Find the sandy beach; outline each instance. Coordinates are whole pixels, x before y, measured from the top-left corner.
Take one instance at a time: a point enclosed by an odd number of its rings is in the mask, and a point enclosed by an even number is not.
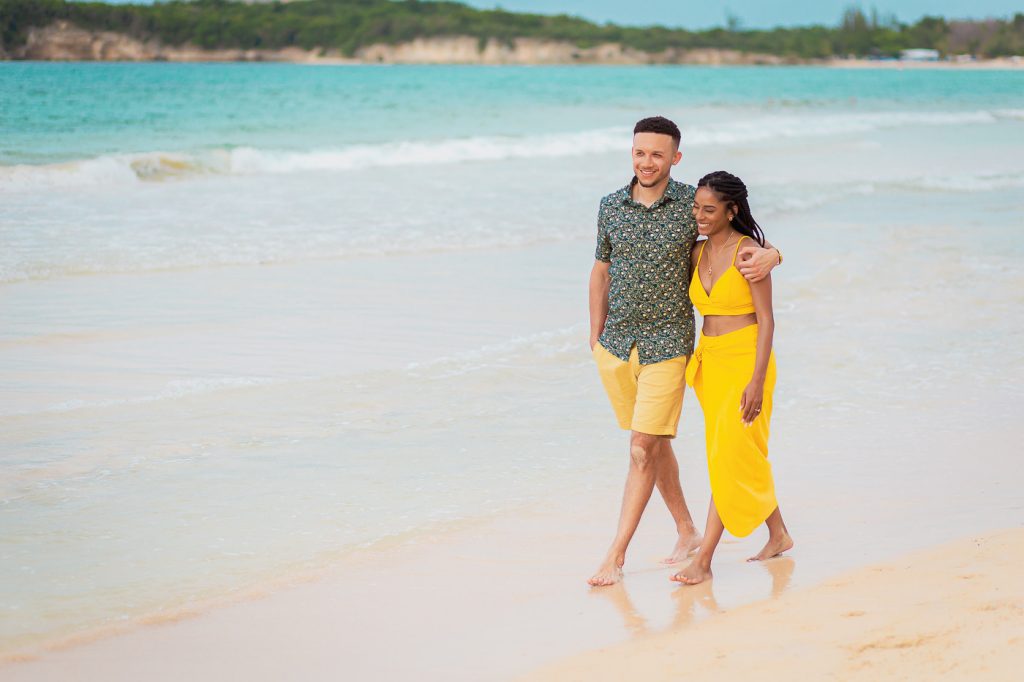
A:
[[[1020,578],[1020,565],[1024,558],[1024,529],[1017,528],[962,540],[839,576],[811,589],[795,591],[779,598],[751,605],[717,616],[698,627],[667,633],[578,656],[523,676],[523,681],[730,679],[792,680],[795,674],[808,679],[864,680],[1017,680],[1024,661],[1024,582]],[[706,587],[684,588],[709,593]]]
[[[107,680],[329,679],[341,674],[351,679],[524,680],[672,680],[688,674],[702,680],[757,675],[770,680],[790,679],[794,669],[821,679],[931,679],[954,673],[956,679],[1008,680],[1022,661],[1024,597],[1018,566],[1024,558],[1024,529],[977,535],[834,576],[830,565],[814,558],[819,547],[755,565],[742,560],[757,541],[729,541],[721,548],[715,582],[695,587],[679,587],[667,580],[672,568],[658,565],[672,528],[660,508],[642,523],[624,584],[601,590],[586,589],[580,558],[603,540],[602,526],[614,515],[601,513],[588,522],[587,501],[614,492],[610,487],[575,491],[560,503],[522,508],[502,517],[451,526],[377,545],[344,559],[331,570],[264,591],[254,590],[212,610],[201,605],[88,640],[71,641],[37,656],[26,656],[0,667],[0,681],[27,682],[60,679]]]
[[[437,528],[370,547],[341,560],[329,571],[237,596],[233,604],[201,605],[101,633],[91,640],[74,640],[0,667],[1,680],[101,679],[106,680],[214,680],[237,676],[248,680],[329,679],[342,672],[351,679],[489,680],[510,678],[569,655],[650,633],[679,628],[711,618],[718,610],[764,599],[824,570],[813,560],[797,572],[791,559],[744,569],[745,578],[724,583],[710,598],[707,591],[679,591],[668,580],[671,569],[659,561],[669,549],[673,531],[667,513],[659,508],[642,524],[624,584],[607,590],[590,590],[584,582],[590,562],[580,560],[606,541],[606,525],[614,521],[615,509],[594,503],[616,494],[617,482],[597,475],[594,485],[571,490],[561,499],[523,507],[499,516]],[[740,566],[742,547],[732,542],[723,547],[724,561]]]
[[[925,61],[904,60],[836,59],[825,61],[828,67],[843,69],[932,70],[1013,70],[1024,69],[1024,58],[1018,57],[1006,57],[1008,58],[984,59]]]

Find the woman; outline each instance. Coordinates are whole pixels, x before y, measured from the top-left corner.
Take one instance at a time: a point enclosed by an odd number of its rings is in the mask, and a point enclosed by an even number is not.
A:
[[[745,537],[765,521],[771,534],[764,548],[749,560],[761,560],[776,556],[794,546],[777,505],[767,449],[775,374],[775,361],[772,346],[774,326],[770,275],[758,283],[749,283],[736,269],[736,256],[744,241],[750,239],[764,246],[764,235],[751,214],[743,181],[728,173],[719,170],[700,179],[692,208],[699,234],[708,238],[694,246],[691,256],[692,273],[689,295],[704,321],[697,347],[686,371],[687,383],[693,387],[705,414],[708,465],[712,496],[704,539],[693,561],[671,579],[686,584],[696,584],[711,578],[711,559],[725,528],[736,537]]]

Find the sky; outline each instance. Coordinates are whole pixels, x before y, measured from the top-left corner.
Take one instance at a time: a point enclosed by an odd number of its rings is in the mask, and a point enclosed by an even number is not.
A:
[[[882,17],[894,15],[903,22],[912,23],[925,15],[937,15],[949,18],[968,18],[1009,17],[1024,10],[1024,0],[881,0],[877,2],[850,0],[645,0],[631,2],[627,0],[458,0],[475,7],[491,9],[500,6],[505,10],[553,14],[564,13],[579,16],[599,23],[610,22],[628,25],[649,25],[656,24],[693,29],[700,29],[724,25],[729,14],[737,17],[744,28],[764,28],[818,24],[832,26],[838,24],[844,10],[852,5],[859,5],[868,12],[874,6]],[[114,4],[149,3],[153,0],[105,0]]]

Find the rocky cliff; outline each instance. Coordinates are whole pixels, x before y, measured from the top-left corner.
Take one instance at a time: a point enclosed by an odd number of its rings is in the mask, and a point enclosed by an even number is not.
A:
[[[24,46],[4,51],[0,45],[0,59],[59,61],[272,61],[342,63],[433,64],[780,64],[786,61],[774,55],[742,53],[737,51],[708,49],[684,50],[671,49],[655,53],[643,52],[613,42],[583,49],[570,43],[521,38],[507,42],[491,40],[483,44],[476,38],[466,36],[423,38],[400,44],[378,44],[360,48],[352,58],[346,58],[336,51],[329,50],[290,48],[278,50],[204,49],[191,46],[167,46],[155,41],[140,41],[123,34],[85,30],[65,22],[58,22],[44,28],[31,28]]]
[[[312,61],[325,57],[318,51],[307,51],[297,48],[278,50],[252,50],[228,49],[208,50],[192,46],[168,46],[155,41],[141,41],[123,34],[101,31],[87,31],[62,20],[44,28],[33,28],[29,30],[25,45],[8,50],[7,59],[50,61],[175,61],[186,62],[209,61]]]
[[[415,39],[411,42],[394,45],[377,44],[358,50],[356,55],[360,62],[437,64],[444,63],[477,64],[674,64],[682,63],[701,64],[779,64],[785,61],[775,55],[748,54],[727,50],[702,49],[698,50],[669,50],[653,53],[633,49],[617,43],[608,43],[586,48],[580,48],[570,43],[521,38],[506,42],[491,40],[481,46],[477,38],[465,37]]]

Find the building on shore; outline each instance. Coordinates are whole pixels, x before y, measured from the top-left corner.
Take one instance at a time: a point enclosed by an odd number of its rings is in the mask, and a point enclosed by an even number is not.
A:
[[[938,61],[940,57],[939,51],[934,49],[924,49],[919,48],[915,49],[905,49],[900,51],[900,59],[904,61],[908,61],[929,62]]]

